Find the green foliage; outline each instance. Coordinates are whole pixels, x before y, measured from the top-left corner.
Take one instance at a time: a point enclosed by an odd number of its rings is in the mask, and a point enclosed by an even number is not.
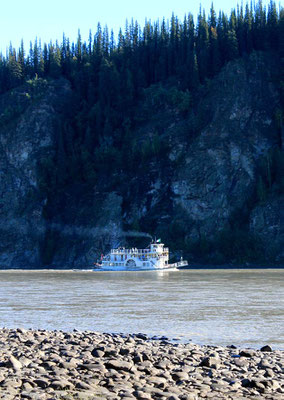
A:
[[[33,100],[37,100],[42,97],[43,94],[46,93],[46,90],[48,86],[48,83],[46,79],[40,78],[39,79],[37,73],[33,79],[28,79],[26,82],[28,93],[26,94],[28,98],[32,99]]]
[[[212,6],[207,20],[205,12],[200,9],[196,28],[191,14],[181,22],[173,13],[169,26],[164,22],[151,24],[148,20],[143,29],[136,22],[132,21],[123,34],[119,31],[117,47],[112,33],[110,38],[108,28],[102,29],[99,23],[94,38],[90,32],[88,44],[83,41],[79,30],[76,43],[71,44],[64,34],[62,43],[51,43],[42,45],[36,40],[31,46],[27,57],[22,43],[18,53],[11,45],[7,58],[0,57],[0,93],[8,90],[35,76],[57,78],[64,76],[71,80],[86,98],[90,95],[88,88],[94,89],[97,94],[93,92],[91,97],[101,97],[102,102],[108,105],[115,101],[122,107],[127,107],[138,94],[141,89],[174,77],[178,78],[182,88],[191,90],[199,84],[199,78],[202,84],[206,78],[214,76],[226,62],[252,50],[280,49],[282,30],[281,19],[282,7],[278,12],[275,2],[271,1],[266,11],[260,0],[253,9],[247,4],[236,11],[232,10],[229,18],[221,12],[218,19]]]
[[[232,60],[238,57],[239,56],[238,43],[236,33],[234,30],[231,30],[227,32],[227,44],[226,48],[227,48],[226,52],[226,56],[227,60]]]
[[[232,260],[235,262],[242,263],[246,261],[256,261],[263,260],[264,256],[263,247],[261,241],[249,233],[247,229],[235,228],[237,229],[227,229],[219,233],[219,234],[216,240],[215,247],[219,253],[223,255],[226,260]]]
[[[192,95],[188,90],[184,91],[180,90],[176,87],[172,87],[168,88],[163,86],[159,84],[160,85],[153,85],[146,89],[144,89],[144,99],[145,97],[144,109],[147,114],[153,112],[153,110],[158,111],[167,106],[176,109],[181,112],[188,112],[192,105]]]

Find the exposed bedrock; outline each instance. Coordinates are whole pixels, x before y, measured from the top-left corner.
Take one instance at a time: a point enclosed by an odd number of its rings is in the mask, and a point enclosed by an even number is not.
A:
[[[278,189],[274,189],[273,176],[263,183],[260,179],[261,165],[266,172],[272,166],[275,148],[282,158],[279,135],[275,121],[275,111],[280,105],[277,77],[279,66],[277,56],[270,53],[254,53],[248,58],[231,62],[213,79],[200,88],[192,107],[186,114],[172,107],[165,106],[145,112],[146,99],[136,111],[138,116],[143,114],[131,132],[137,148],[153,142],[159,132],[159,141],[164,145],[166,157],[152,157],[141,170],[139,164],[130,170],[123,166],[114,174],[108,175],[106,171],[98,169],[95,177],[83,183],[60,182],[60,171],[69,167],[63,160],[67,157],[68,135],[62,139],[61,129],[68,117],[68,103],[72,97],[72,86],[65,80],[44,81],[35,94],[28,83],[0,97],[0,268],[22,268],[51,266],[61,268],[90,267],[97,258],[114,246],[132,244],[133,231],[144,232],[160,236],[172,250],[182,249],[191,261],[202,256],[204,251],[200,243],[212,243],[205,248],[209,255],[208,260],[216,261],[216,240],[220,234],[233,229],[236,221],[242,220],[241,230],[254,238],[260,249],[269,242],[268,248],[260,254],[264,263],[282,263],[283,258],[283,216],[280,211],[283,200]],[[217,261],[232,262],[233,255],[225,252]],[[51,173],[55,168],[49,161],[56,159],[56,178]],[[90,168],[86,165],[78,164],[78,168]],[[243,261],[250,255],[244,254]],[[68,156],[72,159],[72,150]]]

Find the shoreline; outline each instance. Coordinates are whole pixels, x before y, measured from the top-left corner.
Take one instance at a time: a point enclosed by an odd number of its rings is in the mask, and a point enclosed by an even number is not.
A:
[[[10,400],[23,398],[48,400],[57,399],[125,399],[196,400],[201,398],[212,399],[242,399],[246,398],[263,399],[282,399],[284,392],[284,351],[272,350],[268,345],[259,350],[246,349],[233,346],[203,346],[192,343],[173,343],[164,337],[153,340],[145,334],[111,334],[88,331],[80,332],[75,330],[71,332],[1,328],[0,333],[0,399]]]
[[[255,266],[251,265],[247,266],[236,265],[232,266],[223,265],[219,266],[209,265],[200,265],[196,264],[191,266],[187,267],[178,268],[174,270],[167,271],[166,269],[156,270],[136,270],[132,271],[122,270],[110,270],[108,271],[96,270],[92,268],[6,268],[0,269],[0,273],[3,272],[97,272],[103,273],[108,272],[117,272],[121,273],[130,272],[130,273],[135,272],[141,273],[150,272],[166,272],[187,271],[194,270],[192,271],[221,270],[227,270],[225,271],[234,270],[246,271],[261,270],[279,270],[284,269],[284,265],[268,266]]]

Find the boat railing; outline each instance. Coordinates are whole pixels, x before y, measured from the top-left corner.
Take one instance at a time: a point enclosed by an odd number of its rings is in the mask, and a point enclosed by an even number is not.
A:
[[[188,262],[186,260],[182,260],[180,261],[169,265],[172,267],[178,267],[187,266],[188,264]]]
[[[111,249],[111,254],[119,255],[130,254],[145,254],[156,253],[156,252],[150,249],[138,249],[134,248],[130,249],[126,249],[122,248],[123,249]],[[169,253],[169,248],[163,248],[162,252],[165,253]]]

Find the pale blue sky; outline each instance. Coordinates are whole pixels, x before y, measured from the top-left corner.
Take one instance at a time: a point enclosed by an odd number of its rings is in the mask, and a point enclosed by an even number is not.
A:
[[[111,0],[107,1],[101,0],[82,0],[78,1],[66,0],[1,0],[1,7],[0,36],[0,51],[5,52],[11,40],[14,47],[18,48],[22,37],[27,51],[29,47],[29,40],[33,41],[37,37],[42,39],[42,42],[48,42],[52,39],[61,42],[63,31],[73,41],[77,36],[78,29],[80,29],[83,41],[88,39],[89,29],[94,33],[96,31],[97,23],[100,21],[103,27],[106,23],[109,29],[113,28],[116,34],[120,26],[124,29],[126,18],[130,21],[133,16],[143,26],[146,17],[153,21],[164,18],[169,19],[173,11],[180,19],[190,11],[196,18],[199,8],[200,0],[194,0],[190,1],[182,0],[171,1],[167,0],[145,0],[141,1],[127,0]],[[214,6],[216,11],[221,9],[228,13],[237,6],[237,0],[214,0]],[[212,0],[202,0],[202,6],[208,13]],[[263,0],[263,4],[267,4],[269,1]]]

